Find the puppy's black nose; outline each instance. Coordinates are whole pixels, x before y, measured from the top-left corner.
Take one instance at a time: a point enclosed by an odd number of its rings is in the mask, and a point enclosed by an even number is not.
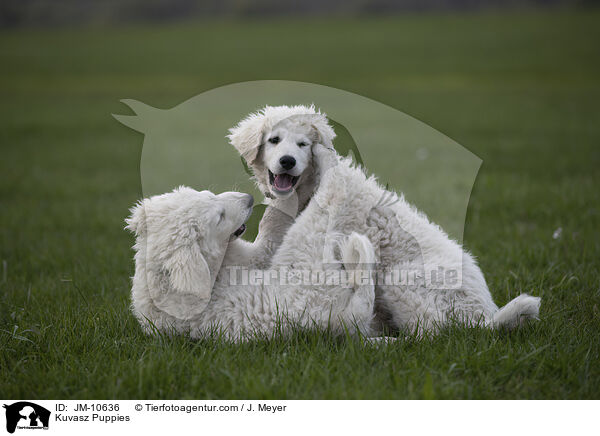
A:
[[[294,167],[296,163],[296,162],[295,158],[289,155],[284,155],[286,156],[281,157],[279,161],[281,166],[286,170],[288,170]]]

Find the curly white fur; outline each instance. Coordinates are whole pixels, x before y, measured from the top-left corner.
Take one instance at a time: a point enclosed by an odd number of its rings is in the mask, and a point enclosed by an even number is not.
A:
[[[378,311],[387,315],[389,324],[395,328],[421,332],[434,330],[451,321],[457,321],[472,325],[515,327],[527,319],[536,319],[539,313],[540,299],[524,294],[509,302],[505,307],[498,309],[492,298],[483,275],[474,258],[438,226],[430,222],[426,216],[404,200],[403,196],[398,196],[379,185],[374,177],[369,177],[348,158],[342,158],[329,150],[319,150],[320,158],[330,163],[320,163],[323,173],[320,184],[312,200],[284,237],[280,250],[276,254],[272,262],[284,264],[295,261],[299,253],[289,249],[293,243],[302,243],[308,238],[315,238],[315,232],[358,232],[367,236],[376,249],[378,260],[378,271],[382,273],[393,271],[420,271],[423,279],[410,283],[379,282],[376,287]],[[444,271],[457,271],[455,286],[440,286],[426,279],[428,271],[438,271],[440,267]]]
[[[190,188],[182,187],[170,193],[145,199],[132,209],[127,228],[136,233],[135,254],[136,266],[132,289],[132,310],[147,333],[160,332],[189,333],[191,337],[197,338],[215,331],[222,333],[226,339],[235,341],[255,335],[270,337],[276,333],[287,333],[292,326],[329,328],[335,333],[363,331],[367,335],[373,318],[375,297],[372,279],[348,287],[323,284],[318,286],[288,284],[281,286],[275,284],[255,285],[233,283],[229,266],[236,265],[240,241],[231,235],[248,218],[249,206],[248,195],[236,193],[215,195],[207,191],[198,192]],[[332,269],[356,269],[362,263],[368,272],[372,269],[375,259],[374,249],[366,237],[351,232],[341,243],[341,263],[324,265],[319,261],[323,246],[317,246],[311,238],[302,243],[292,243],[299,256],[296,264],[285,263],[287,273]]]
[[[254,243],[240,243],[237,251],[237,264],[267,267],[274,253],[279,246],[284,235],[312,196],[320,176],[318,165],[312,158],[315,147],[323,147],[333,149],[333,140],[336,136],[325,115],[311,106],[269,106],[249,115],[232,128],[227,138],[245,160],[253,173],[253,178],[259,190],[264,194],[268,204],[259,226],[259,231]],[[289,193],[281,193],[274,189],[269,179],[269,171],[276,174],[285,171],[278,165],[279,159],[285,154],[296,157],[297,165],[289,172],[299,177],[297,184]],[[271,134],[280,136],[283,140],[276,147],[268,143],[267,139]],[[310,142],[309,146],[299,148],[296,143],[300,139]]]
[[[273,265],[297,264],[304,254],[294,249],[295,244],[309,244],[310,240],[341,232],[347,234],[354,231],[367,235],[375,247],[379,258],[379,270],[385,273],[401,270],[433,271],[440,267],[445,271],[460,271],[460,285],[445,289],[423,282],[401,285],[378,284],[376,310],[380,326],[420,331],[433,330],[453,319],[470,324],[515,327],[525,320],[537,318],[541,299],[524,294],[518,297],[501,309],[495,305],[481,271],[472,255],[448,237],[445,232],[403,199],[381,187],[374,178],[368,178],[361,169],[354,168],[349,160],[329,157],[322,149],[333,149],[332,144],[335,135],[325,116],[312,106],[269,107],[250,115],[230,131],[229,140],[247,161],[254,174],[254,178],[259,188],[266,196],[270,196],[268,180],[267,163],[261,152],[265,139],[273,128],[286,118],[304,114],[316,114],[319,118],[318,126],[324,147],[314,144],[312,164],[320,176],[303,178],[296,187],[300,200],[297,210],[302,213],[292,226],[294,216],[278,213],[283,208],[281,202],[268,208],[260,224],[258,241],[270,240],[270,249],[260,252],[261,261],[266,265],[275,247],[282,245],[272,259]],[[327,165],[335,167],[323,177]],[[306,259],[303,264],[307,265],[313,260]],[[320,153],[322,158],[315,158]]]

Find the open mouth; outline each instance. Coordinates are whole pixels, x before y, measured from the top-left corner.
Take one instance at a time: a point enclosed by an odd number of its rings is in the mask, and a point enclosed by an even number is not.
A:
[[[242,224],[233,234],[234,237],[238,237],[242,235],[245,231],[246,229],[246,225],[244,224]]]
[[[293,190],[300,176],[293,176],[289,174],[285,173],[274,175],[269,169],[269,177],[270,183],[274,190],[279,193],[283,194],[288,193]]]
[[[245,223],[250,217],[252,213],[252,208],[253,198],[252,201],[249,205],[246,216],[243,223],[241,225],[236,231],[232,233],[230,241],[231,240],[241,236],[246,230],[247,227]]]

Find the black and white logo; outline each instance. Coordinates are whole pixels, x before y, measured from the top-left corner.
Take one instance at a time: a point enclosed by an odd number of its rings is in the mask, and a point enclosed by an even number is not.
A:
[[[2,405],[6,410],[6,428],[9,433],[14,433],[16,429],[48,429],[50,416],[51,412],[43,407],[31,402],[22,401],[7,405]]]

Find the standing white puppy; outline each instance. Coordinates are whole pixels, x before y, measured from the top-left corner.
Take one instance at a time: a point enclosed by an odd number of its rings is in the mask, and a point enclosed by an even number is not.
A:
[[[268,206],[260,222],[258,235],[254,243],[240,244],[237,253],[237,262],[242,265],[268,266],[274,253],[281,243],[283,237],[298,214],[302,212],[312,196],[321,176],[318,161],[313,158],[316,147],[322,147],[333,150],[333,140],[336,136],[325,115],[316,110],[313,106],[300,106],[268,106],[256,113],[250,114],[235,127],[231,129],[228,138],[244,159],[251,170],[258,188],[264,195],[268,202]]]
[[[270,247],[259,252],[262,259],[268,259],[276,246],[282,247],[271,260],[273,265],[298,264],[298,253],[292,249],[294,244],[308,243],[307,238],[316,238],[320,231],[324,234],[357,232],[368,236],[378,255],[380,277],[376,287],[377,299],[376,310],[380,324],[395,328],[421,332],[436,329],[452,320],[469,324],[514,327],[527,320],[537,318],[541,299],[524,294],[516,298],[500,310],[494,303],[483,275],[474,258],[439,227],[399,196],[379,185],[373,177],[368,178],[361,169],[353,167],[349,159],[340,159],[333,150],[334,132],[324,115],[311,106],[267,107],[245,118],[230,131],[229,139],[251,168],[258,187],[268,197],[275,198],[260,224],[256,247]],[[303,211],[306,206],[306,211],[299,216],[296,223],[291,227],[295,214]],[[311,144],[311,154],[307,153],[307,143]],[[297,199],[290,207],[289,198]],[[280,213],[283,209],[294,213]],[[443,274],[443,283],[437,283]]]

